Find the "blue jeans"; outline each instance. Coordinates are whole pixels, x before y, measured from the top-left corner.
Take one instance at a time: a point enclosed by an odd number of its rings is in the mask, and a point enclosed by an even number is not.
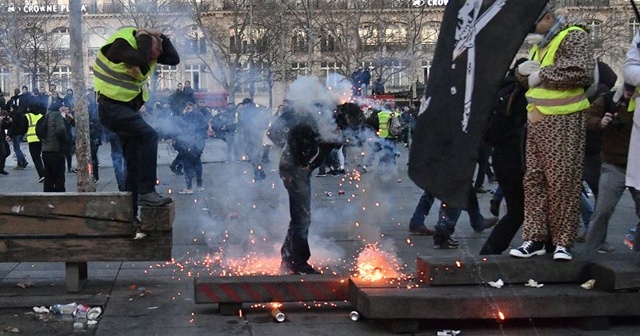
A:
[[[435,227],[434,242],[437,245],[444,244],[450,237],[453,233],[458,220],[463,209],[449,207],[445,204],[441,203],[438,222]],[[480,212],[477,197],[473,188],[471,188],[468,197],[468,201],[469,209],[467,210],[470,220],[471,227],[475,229],[483,225],[485,220],[485,219]]]
[[[308,234],[311,223],[311,194],[310,181],[311,171],[309,167],[304,168],[296,167],[290,167],[285,170],[280,168],[280,176],[288,193],[289,199],[290,221],[288,230],[283,244],[281,250],[282,261],[292,264],[295,269],[307,264],[310,257],[310,251],[308,241]]]
[[[591,218],[594,211],[593,207],[590,203],[588,196],[587,196],[585,191],[583,189],[583,192],[581,192],[581,197],[580,210],[581,216],[584,226],[588,229]]]
[[[430,192],[425,191],[421,196],[412,216],[411,221],[410,219],[409,229],[416,229],[424,226],[424,220],[428,215],[433,204],[435,200],[434,196],[429,193]]]
[[[16,155],[17,160],[17,164],[20,166],[25,166],[27,163],[24,153],[21,151],[20,146],[22,142],[23,138],[24,135],[15,135],[10,139],[12,139],[12,143],[15,155]]]
[[[125,191],[125,183],[126,163],[124,159],[122,147],[116,134],[109,131],[108,139],[111,149],[111,157],[117,184],[119,191]]]

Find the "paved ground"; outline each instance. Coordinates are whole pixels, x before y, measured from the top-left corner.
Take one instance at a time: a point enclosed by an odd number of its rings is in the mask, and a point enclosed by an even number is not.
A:
[[[243,316],[220,316],[216,304],[198,305],[194,304],[193,281],[198,274],[234,274],[254,271],[260,261],[260,270],[273,271],[277,264],[278,252],[288,221],[286,193],[277,175],[275,162],[267,165],[268,178],[260,183],[252,183],[250,165],[246,163],[224,163],[225,144],[217,140],[209,140],[204,158],[204,192],[188,196],[175,194],[185,186],[182,177],[171,174],[168,164],[175,155],[166,142],[159,145],[159,192],[172,194],[175,199],[177,212],[174,224],[173,262],[133,263],[129,262],[89,263],[89,281],[80,293],[67,295],[64,285],[64,265],[60,263],[0,263],[0,334],[10,334],[14,327],[23,335],[66,335],[73,332],[72,321],[44,320],[30,312],[32,307],[73,301],[105,307],[104,314],[96,328],[82,332],[88,335],[259,335],[391,335],[386,326],[376,321],[351,322],[348,317],[351,308],[347,302],[290,303],[283,307],[288,319],[283,323],[275,323],[261,305],[244,305]],[[366,243],[375,243],[401,260],[407,274],[415,272],[415,255],[476,255],[488,232],[476,235],[470,227],[466,216],[462,215],[456,235],[463,242],[459,250],[433,250],[431,238],[407,235],[408,221],[421,192],[406,176],[407,149],[402,148],[397,175],[376,171],[361,176],[333,177],[313,177],[313,224],[311,230],[312,262],[324,267],[326,272],[351,275],[355,258]],[[416,335],[434,335],[441,329],[459,329],[466,335],[635,335],[640,326],[635,321],[615,320],[611,330],[588,332],[561,321],[508,321],[502,324],[491,321],[424,321]],[[23,171],[11,170],[16,161],[9,160],[9,176],[0,176],[1,192],[41,191],[32,163]],[[610,241],[618,250],[625,250],[621,240],[636,220],[632,201],[625,194],[612,220]],[[107,146],[100,148],[101,167],[98,191],[116,190]],[[487,217],[490,194],[479,194],[481,210]],[[67,174],[67,190],[75,190],[75,175]],[[217,257],[237,264],[224,267],[212,261]],[[426,222],[431,228],[436,219],[437,211],[432,211]],[[513,244],[521,243],[518,237]]]

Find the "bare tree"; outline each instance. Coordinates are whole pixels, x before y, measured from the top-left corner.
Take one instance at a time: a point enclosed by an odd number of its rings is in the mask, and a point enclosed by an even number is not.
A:
[[[229,99],[233,101],[237,92],[253,80],[250,65],[252,52],[249,47],[249,38],[251,7],[251,0],[225,0],[225,14],[230,20],[219,20],[215,17],[207,14],[211,9],[208,3],[204,3],[197,0],[190,0],[193,8],[193,20],[203,36],[208,46],[206,54],[200,55],[201,61],[207,65],[213,79],[225,90],[229,93]]]
[[[19,83],[21,75],[18,71],[28,74],[31,87],[36,87],[39,81],[44,81],[50,84],[58,84],[54,74],[57,68],[68,56],[63,38],[66,32],[55,28],[66,26],[66,17],[53,12],[25,12],[23,8],[29,8],[31,1],[18,1],[6,11],[0,12],[0,25],[4,27],[0,32],[0,53],[3,62],[13,65],[17,75],[16,82]],[[39,1],[41,7],[58,3],[52,0]]]

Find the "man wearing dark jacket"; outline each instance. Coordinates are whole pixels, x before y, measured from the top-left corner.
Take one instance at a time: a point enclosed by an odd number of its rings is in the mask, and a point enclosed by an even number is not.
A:
[[[22,170],[28,165],[24,154],[21,150],[20,146],[24,137],[27,132],[28,122],[25,116],[29,102],[29,94],[26,86],[23,86],[22,93],[17,87],[14,91],[14,96],[12,96],[7,104],[7,109],[12,120],[11,126],[8,130],[8,135],[12,140],[13,149],[17,159],[17,164],[15,168],[17,170]]]
[[[163,206],[172,202],[171,198],[162,196],[155,191],[156,177],[158,134],[143,118],[138,111],[149,98],[146,82],[153,72],[157,64],[176,65],[180,62],[180,58],[168,37],[156,30],[140,28],[123,28],[112,35],[100,49],[94,65],[94,76],[95,90],[98,94],[99,114],[102,125],[117,134],[122,145],[125,159],[127,163],[126,190],[133,192],[133,211],[137,214],[137,206]]]
[[[320,136],[317,123],[311,114],[304,111],[294,111],[286,99],[283,103],[283,113],[274,123],[267,133],[273,143],[283,148],[279,165],[279,172],[289,196],[289,207],[291,219],[285,240],[281,249],[281,272],[288,274],[315,274],[319,273],[307,262],[311,256],[308,241],[308,233],[311,222],[311,190],[310,179],[311,173],[324,159],[334,146],[333,144],[323,143]]]
[[[44,115],[47,131],[45,137],[40,139],[42,150],[42,158],[44,166],[44,181],[43,192],[65,192],[65,164],[64,149],[68,140],[64,119],[60,111],[50,110]],[[62,110],[64,107],[60,107]]]

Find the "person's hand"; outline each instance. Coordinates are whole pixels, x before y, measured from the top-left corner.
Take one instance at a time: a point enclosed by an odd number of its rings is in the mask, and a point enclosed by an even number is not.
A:
[[[610,113],[607,112],[600,121],[600,125],[602,129],[606,128],[612,120],[614,116]]]
[[[539,75],[539,71],[535,71],[528,76],[528,84],[529,88],[532,88],[537,86],[541,84],[540,76]]]
[[[526,61],[524,62],[518,66],[518,73],[525,76],[532,74],[532,73],[540,70],[540,63],[536,61]]]

